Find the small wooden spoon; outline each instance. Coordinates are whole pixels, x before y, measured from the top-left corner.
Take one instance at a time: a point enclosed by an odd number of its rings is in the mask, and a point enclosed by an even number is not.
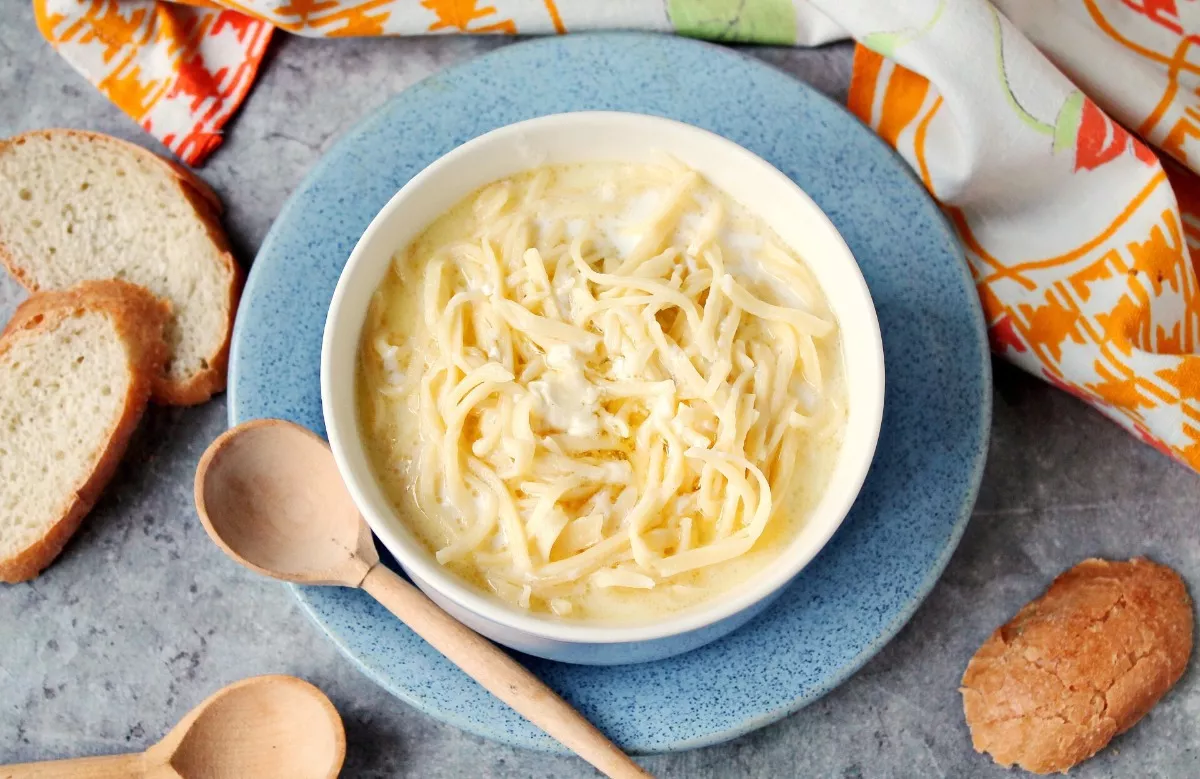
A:
[[[337,585],[363,589],[483,687],[610,777],[643,779],[650,776],[559,696],[507,654],[448,615],[420,591],[379,562],[370,531],[345,488],[329,448],[323,440],[306,429],[282,420],[257,420],[231,429],[214,441],[199,462],[194,496],[202,523],[213,540],[234,560],[262,575],[309,585]]]
[[[223,779],[227,777],[254,777],[258,779],[333,779],[340,771],[345,756],[346,744],[342,721],[332,703],[314,686],[294,677],[274,675],[250,678],[220,689],[187,714],[162,740],[143,753],[0,766],[0,779]]]

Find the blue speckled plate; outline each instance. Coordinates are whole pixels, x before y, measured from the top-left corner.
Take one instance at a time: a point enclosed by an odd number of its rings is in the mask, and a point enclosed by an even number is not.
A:
[[[843,109],[790,77],[731,51],[683,39],[636,34],[567,36],[511,46],[431,77],[401,94],[348,133],[319,163],[283,209],[253,265],[234,334],[229,402],[231,423],[267,416],[291,419],[323,434],[318,373],[323,322],[336,280],[357,239],[379,209],[412,176],[448,150],[495,127],[548,113],[602,108],[662,115],[718,132],[765,158],[803,187],[837,226],[860,263],[876,304],[883,334],[888,382],[884,424],[874,464],[858,502],[836,536],[770,609],[736,633],[696,651],[656,663],[618,667],[584,667],[525,658],[530,667],[625,749],[635,752],[675,751],[716,743],[768,724],[824,695],[876,653],[911,616],[948,561],[969,517],[985,459],[990,421],[990,367],[981,312],[957,239],[901,159]],[[336,644],[374,680],[398,697],[437,718],[480,735],[523,747],[552,750],[558,745],[494,699],[361,592],[326,588],[296,588],[296,596]]]

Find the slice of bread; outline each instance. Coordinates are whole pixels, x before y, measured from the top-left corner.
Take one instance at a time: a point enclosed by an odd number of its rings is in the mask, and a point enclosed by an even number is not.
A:
[[[197,404],[224,389],[231,331],[242,279],[219,225],[220,202],[212,191],[192,174],[144,149],[108,136],[73,130],[43,130],[0,141],[0,259],[30,291],[66,289],[81,281],[114,278],[139,284],[170,303],[173,315],[166,332],[171,355],[165,375],[154,387],[154,400],[175,405]]]
[[[21,304],[0,339],[0,581],[15,582],[32,579],[60,553],[112,475],[147,404],[155,378],[160,376],[169,352],[164,336],[170,317],[168,306],[145,290],[126,282],[86,282],[70,290],[37,294]]]

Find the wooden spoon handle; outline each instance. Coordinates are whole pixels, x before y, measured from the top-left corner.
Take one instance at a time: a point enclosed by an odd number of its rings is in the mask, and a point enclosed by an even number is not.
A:
[[[0,779],[137,779],[145,776],[144,754],[137,754],[94,757],[0,766]]]
[[[608,776],[617,779],[645,779],[652,776],[644,771],[571,706],[509,655],[447,614],[419,590],[382,565],[376,565],[367,575],[360,586],[452,662],[498,698]]]

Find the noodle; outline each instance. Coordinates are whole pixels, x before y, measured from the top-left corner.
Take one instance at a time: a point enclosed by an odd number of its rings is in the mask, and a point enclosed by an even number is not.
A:
[[[823,440],[837,441],[844,412],[837,364],[837,327],[809,271],[761,227],[756,250],[730,244],[729,232],[748,223],[743,211],[693,171],[672,166],[620,166],[619,187],[649,215],[613,226],[616,210],[562,169],[549,167],[490,185],[472,197],[442,244],[432,232],[401,257],[385,285],[420,278],[410,339],[397,344],[385,294],[376,294],[360,360],[374,390],[370,406],[376,431],[393,429],[403,413],[412,413],[420,442],[408,456],[421,467],[408,471],[421,513],[441,518],[434,542],[438,561],[479,579],[517,606],[575,618],[590,615],[589,599],[599,593],[662,592],[664,598],[703,595],[701,572],[748,554],[764,535],[805,458]]]

